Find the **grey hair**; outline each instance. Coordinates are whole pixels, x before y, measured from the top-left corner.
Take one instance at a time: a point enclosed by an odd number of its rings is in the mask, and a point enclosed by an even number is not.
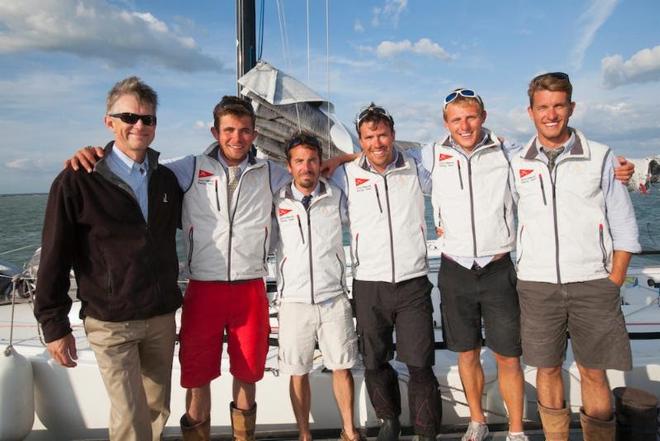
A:
[[[116,83],[108,93],[106,101],[106,111],[110,112],[117,100],[124,95],[132,95],[136,97],[140,103],[147,104],[153,106],[154,112],[156,111],[158,103],[158,97],[154,89],[135,76],[130,76]]]

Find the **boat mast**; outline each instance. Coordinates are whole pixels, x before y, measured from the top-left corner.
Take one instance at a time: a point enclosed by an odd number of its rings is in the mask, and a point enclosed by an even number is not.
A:
[[[237,22],[236,26],[237,34],[237,79],[241,77],[256,65],[256,32],[255,19],[256,15],[255,0],[236,0],[236,12]],[[241,86],[237,83],[237,92],[240,97]]]

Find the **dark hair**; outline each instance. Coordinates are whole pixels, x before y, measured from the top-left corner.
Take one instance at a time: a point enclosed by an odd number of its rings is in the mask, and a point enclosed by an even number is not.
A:
[[[569,102],[572,102],[572,86],[568,74],[561,72],[551,72],[549,73],[541,74],[532,79],[529,84],[528,91],[530,106],[533,106],[533,96],[536,91],[544,90],[551,91],[558,91],[567,93]]]
[[[376,105],[375,103],[371,102],[368,106],[362,109],[357,115],[355,121],[355,126],[359,138],[360,135],[360,127],[366,122],[377,124],[383,122],[387,124],[392,132],[394,132],[394,119],[384,107]]]
[[[135,76],[131,76],[117,82],[108,93],[106,101],[106,112],[110,113],[112,108],[118,99],[125,95],[132,95],[136,97],[140,103],[151,105],[155,113],[157,109],[158,101],[157,93],[152,88]]]
[[[228,114],[239,117],[248,116],[251,118],[253,127],[255,126],[256,116],[252,105],[249,100],[236,96],[224,96],[215,107],[213,111],[214,127],[218,130],[221,117]]]
[[[322,160],[322,148],[319,139],[315,136],[310,133],[302,131],[300,131],[293,134],[290,138],[285,141],[285,151],[287,162],[290,162],[291,158],[290,151],[295,147],[303,145],[308,148],[316,150],[318,154],[320,160]]]

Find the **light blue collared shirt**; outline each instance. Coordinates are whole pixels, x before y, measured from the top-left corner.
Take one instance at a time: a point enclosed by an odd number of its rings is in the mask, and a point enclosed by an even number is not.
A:
[[[106,159],[108,165],[111,171],[123,181],[131,188],[143,214],[145,221],[148,221],[148,188],[149,168],[148,159],[146,154],[143,163],[137,163],[130,158],[115,145],[114,145]]]

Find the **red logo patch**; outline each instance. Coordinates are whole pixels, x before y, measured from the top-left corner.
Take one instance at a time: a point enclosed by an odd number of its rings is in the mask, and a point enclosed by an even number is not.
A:
[[[213,173],[211,172],[206,171],[202,169],[200,169],[198,175],[199,178],[203,178],[211,176],[213,176]]]
[[[532,173],[533,171],[533,169],[520,169],[519,172],[520,178],[522,178]]]
[[[368,179],[359,178],[355,178],[355,182],[356,186],[359,186],[369,181]]]
[[[440,153],[442,154],[439,154],[439,161],[442,161],[450,159],[454,156],[446,154],[445,154]]]
[[[284,209],[280,208],[278,214],[280,215],[278,216],[283,216],[287,214],[293,210],[289,209]]]

